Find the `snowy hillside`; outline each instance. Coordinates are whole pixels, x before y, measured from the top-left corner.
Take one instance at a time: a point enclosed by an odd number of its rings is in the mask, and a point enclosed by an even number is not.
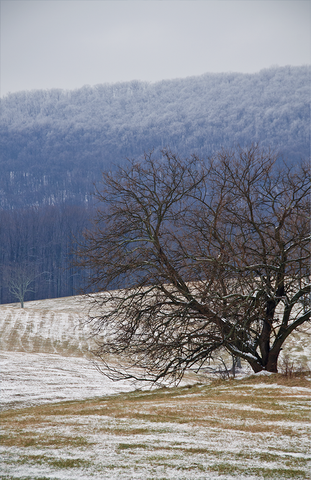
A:
[[[66,357],[70,356],[79,357],[83,356],[87,358],[91,358],[92,340],[89,336],[87,325],[83,325],[88,313],[87,297],[79,296],[68,297],[26,302],[23,310],[18,303],[4,305],[0,305],[0,345],[2,351],[53,354],[61,355]],[[287,356],[291,360],[311,369],[311,325],[304,325],[290,336],[285,344],[280,362]]]
[[[88,337],[88,331],[87,326],[82,326],[83,320],[87,318],[88,309],[87,298],[80,296],[60,298],[25,302],[25,308],[21,309],[18,303],[14,304],[0,305],[0,327],[1,351],[55,354],[66,356],[85,356],[89,358],[92,345],[92,339]],[[306,325],[301,327],[289,337],[282,352],[282,357],[288,356],[293,361],[297,363],[301,362],[303,366],[311,368],[311,327]]]
[[[87,337],[87,329],[80,326],[80,322],[86,315],[86,303],[83,297],[68,297],[64,298],[27,302],[22,310],[19,304],[0,305],[0,327],[1,349],[0,357],[1,367],[1,405],[3,409],[28,406],[68,400],[74,400],[102,396],[135,389],[136,385],[128,381],[115,383],[106,378],[96,369],[89,351],[92,342]]]
[[[89,348],[89,343],[87,340],[87,331],[80,327],[80,322],[87,314],[85,300],[83,303],[83,297],[78,296],[27,302],[24,309],[21,309],[19,304],[0,305],[0,325],[1,349],[7,351],[14,351],[34,353],[47,353],[58,354],[66,356],[81,356],[86,354]]]
[[[63,298],[26,302],[23,310],[19,304],[0,305],[1,371],[1,402],[3,408],[40,404],[64,400],[80,399],[105,395],[134,389],[140,386],[129,381],[113,383],[101,374],[95,367],[90,349],[92,348],[92,339],[88,338],[88,327],[82,327],[80,322],[87,317],[87,302],[85,297],[76,296]],[[311,368],[311,330],[305,327],[299,332],[293,333],[285,346],[279,363],[281,368],[285,366],[285,358],[290,367],[293,361],[296,368]],[[184,380],[183,384],[209,381],[203,376],[198,377],[190,373]],[[252,373],[247,365],[243,365],[243,370],[240,375]],[[229,367],[231,360],[224,355]]]

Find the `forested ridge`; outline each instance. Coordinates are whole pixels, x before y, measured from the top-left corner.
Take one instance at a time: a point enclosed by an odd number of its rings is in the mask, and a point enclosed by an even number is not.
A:
[[[143,152],[168,146],[183,157],[195,152],[201,156],[210,155],[222,146],[243,145],[259,141],[261,145],[277,148],[291,158],[309,155],[310,135],[310,88],[311,70],[308,66],[271,68],[255,74],[207,74],[195,77],[151,83],[134,81],[125,83],[99,85],[92,87],[86,86],[75,91],[42,90],[9,94],[1,101],[0,135],[1,139],[1,192],[0,205],[5,208],[29,205],[52,204],[65,202],[84,203],[93,188],[91,183],[99,179],[101,170],[123,162],[126,157],[140,156]]]
[[[0,128],[0,302],[5,303],[14,300],[8,289],[9,271],[16,265],[32,265],[37,275],[35,292],[29,293],[27,299],[69,295],[77,292],[83,278],[69,268],[73,234],[78,239],[91,214],[93,183],[100,180],[102,171],[124,162],[127,157],[138,157],[152,149],[157,153],[162,147],[169,147],[183,158],[194,153],[206,158],[221,148],[258,142],[263,147],[273,147],[293,161],[310,156],[310,90],[311,70],[310,66],[294,67],[287,66],[266,69],[254,74],[227,73],[223,74],[205,74],[200,76],[150,83],[137,81],[83,87],[72,91],[56,89],[11,93],[1,99]]]

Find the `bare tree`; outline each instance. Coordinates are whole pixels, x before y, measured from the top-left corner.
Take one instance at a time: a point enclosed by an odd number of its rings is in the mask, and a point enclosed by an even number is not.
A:
[[[25,297],[28,292],[34,292],[34,283],[37,276],[32,266],[28,264],[23,263],[15,266],[11,266],[9,270],[8,278],[8,282],[9,292],[16,298],[17,298],[21,305],[21,308],[24,308],[24,303]]]
[[[84,244],[79,247],[77,264],[91,271],[89,289],[102,294],[91,296],[92,306],[88,320],[98,344],[97,356],[101,358],[103,371],[112,378],[133,377],[160,381],[165,378],[179,380],[187,369],[200,369],[223,347],[232,355],[246,360],[255,372],[263,370],[277,372],[278,356],[285,341],[296,328],[310,320],[310,304],[306,307],[310,292],[309,246],[310,238],[308,168],[302,164],[291,167],[271,153],[253,145],[246,149],[222,150],[206,163],[195,156],[183,161],[169,151],[162,151],[163,157],[157,160],[147,154],[142,162],[130,161],[127,168],[119,168],[116,173],[104,173],[101,186],[97,193],[99,205],[93,229],[86,232]],[[119,363],[110,364],[111,354]]]

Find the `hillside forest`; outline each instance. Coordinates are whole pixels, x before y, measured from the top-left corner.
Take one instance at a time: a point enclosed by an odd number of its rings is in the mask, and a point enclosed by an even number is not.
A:
[[[17,268],[33,272],[32,287],[25,296],[27,300],[65,296],[78,293],[84,282],[83,273],[72,270],[71,263],[72,251],[87,226],[95,208],[92,195],[95,183],[100,181],[102,172],[123,164],[127,158],[136,158],[152,150],[156,153],[166,146],[181,157],[187,157],[194,153],[203,158],[211,156],[221,148],[258,142],[263,147],[270,147],[293,162],[310,156],[310,90],[311,70],[310,66],[294,67],[287,66],[266,69],[254,74],[227,73],[223,74],[205,74],[201,76],[150,83],[136,81],[83,87],[74,91],[52,90],[41,90],[12,93],[1,99],[0,126],[0,304],[16,301],[9,288],[10,282]]]

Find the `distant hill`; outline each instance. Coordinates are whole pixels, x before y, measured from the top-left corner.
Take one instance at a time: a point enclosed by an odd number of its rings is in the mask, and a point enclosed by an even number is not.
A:
[[[41,90],[8,94],[1,101],[0,130],[0,207],[8,209],[24,206],[69,203],[82,204],[89,200],[93,182],[100,179],[101,171],[123,162],[126,157],[141,156],[144,151],[157,150],[167,146],[184,157],[194,152],[203,157],[210,155],[221,147],[256,142],[276,148],[294,161],[299,157],[308,157],[310,153],[310,90],[311,70],[310,66],[294,67],[289,66],[266,69],[254,74],[227,73],[223,74],[205,74],[201,76],[150,83],[135,81],[124,83],[98,85],[93,87],[86,86],[75,91],[51,90]]]

